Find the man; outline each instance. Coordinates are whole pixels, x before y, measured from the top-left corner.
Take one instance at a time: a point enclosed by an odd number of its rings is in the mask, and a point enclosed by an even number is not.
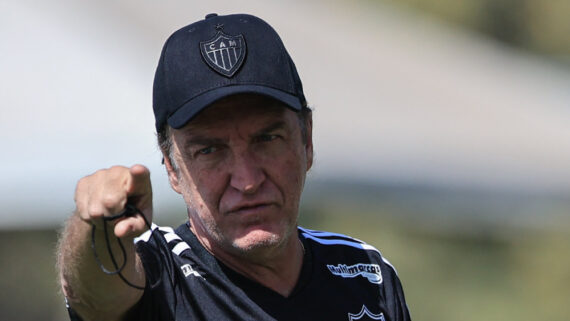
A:
[[[154,109],[159,142],[171,187],[185,199],[189,221],[176,229],[149,226],[152,219],[152,193],[148,170],[140,165],[101,170],[78,181],[75,197],[77,210],[68,222],[60,240],[58,263],[63,291],[68,302],[71,318],[82,320],[410,320],[399,279],[392,266],[370,245],[343,235],[298,228],[299,203],[307,171],[311,168],[313,156],[311,111],[307,106],[297,71],[276,32],[262,20],[248,15],[219,16],[211,13],[205,19],[178,30],[166,42],[157,68],[154,85]],[[126,209],[135,210],[135,215],[117,215]],[[106,233],[113,233],[122,243],[112,241]],[[112,265],[116,271],[106,271]]]

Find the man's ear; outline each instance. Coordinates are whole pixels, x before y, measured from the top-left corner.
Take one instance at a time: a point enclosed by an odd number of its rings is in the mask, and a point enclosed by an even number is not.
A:
[[[163,154],[163,161],[166,168],[171,188],[176,192],[180,194],[181,194],[178,171],[177,170],[173,165],[169,156],[164,153]]]
[[[306,118],[306,140],[305,149],[307,161],[307,172],[312,167],[314,154],[313,153],[313,148],[312,131],[313,125],[312,116],[310,113]]]

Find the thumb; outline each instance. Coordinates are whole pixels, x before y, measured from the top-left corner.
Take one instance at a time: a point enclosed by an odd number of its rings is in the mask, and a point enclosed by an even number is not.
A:
[[[136,215],[134,216],[120,219],[116,224],[114,228],[114,232],[116,237],[120,238],[129,237],[133,237],[137,236],[141,234],[150,227],[146,225],[145,221],[141,215]]]

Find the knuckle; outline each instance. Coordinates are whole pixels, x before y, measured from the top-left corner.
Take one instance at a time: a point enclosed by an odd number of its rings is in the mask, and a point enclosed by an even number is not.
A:
[[[98,218],[103,216],[104,215],[104,211],[102,207],[97,204],[89,204],[87,208],[87,217],[90,218]]]
[[[101,200],[102,205],[107,209],[115,209],[119,207],[121,205],[124,198],[120,195],[116,193],[108,193],[104,195],[103,196]]]
[[[128,168],[118,165],[114,165],[116,166],[113,166],[106,170],[112,175],[119,175],[127,170],[128,172]]]
[[[79,212],[84,212],[86,208],[86,203],[82,200],[84,199],[77,199],[76,197],[75,201],[76,207],[76,211]]]

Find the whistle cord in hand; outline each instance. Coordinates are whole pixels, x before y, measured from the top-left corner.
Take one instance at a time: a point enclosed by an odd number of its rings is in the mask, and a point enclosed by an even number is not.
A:
[[[142,212],[134,206],[127,203],[124,210],[117,214],[112,216],[107,216],[102,218],[104,222],[103,227],[106,245],[107,250],[115,270],[108,270],[101,261],[97,253],[95,242],[96,226],[92,224],[91,243],[91,247],[92,247],[95,259],[103,272],[109,275],[117,275],[128,285],[137,289],[144,290],[145,286],[139,286],[132,283],[123,276],[122,271],[126,265],[127,261],[127,256],[126,251],[119,237],[117,239],[123,258],[123,262],[120,268],[112,250],[108,233],[107,222],[113,221],[120,218],[129,217],[140,214],[148,228],[152,229],[150,224]]]

